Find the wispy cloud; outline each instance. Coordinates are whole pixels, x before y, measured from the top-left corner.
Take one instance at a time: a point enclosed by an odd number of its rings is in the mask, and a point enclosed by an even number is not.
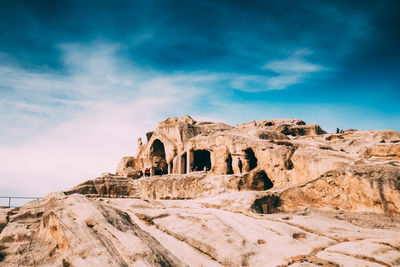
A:
[[[283,89],[291,85],[303,82],[305,78],[309,77],[311,74],[320,72],[324,70],[322,66],[309,62],[304,58],[312,53],[308,50],[297,50],[289,57],[282,60],[272,61],[265,64],[263,68],[274,72],[278,75],[267,80],[268,88],[273,89]]]
[[[182,115],[191,110],[196,98],[208,92],[195,86],[204,79],[193,74],[178,74],[169,76],[157,71],[142,69],[134,65],[127,64],[116,55],[118,48],[112,45],[101,44],[90,48],[75,45],[71,46],[63,46],[67,68],[67,74],[53,74],[30,71],[14,66],[0,66],[0,77],[5,77],[0,82],[0,87],[8,86],[9,92],[3,91],[0,103],[0,122],[4,127],[0,136],[0,176],[5,178],[0,180],[0,193],[9,194],[16,192],[23,194],[37,194],[42,195],[50,191],[65,189],[77,184],[83,180],[95,177],[105,171],[113,172],[121,156],[135,154],[137,138],[156,127],[156,123],[167,116]]]
[[[327,71],[327,69],[320,65],[311,62],[306,59],[306,56],[311,55],[310,49],[298,49],[290,55],[281,60],[273,60],[266,63],[266,64],[260,68],[270,72],[263,75],[238,75],[233,74],[229,75],[230,83],[233,88],[246,92],[256,92],[272,90],[281,90],[293,85],[303,83],[307,78],[311,78],[313,74],[317,74],[323,71]]]

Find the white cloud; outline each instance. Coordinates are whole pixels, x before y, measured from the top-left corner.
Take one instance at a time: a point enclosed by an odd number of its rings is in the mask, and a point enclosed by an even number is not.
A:
[[[278,73],[307,73],[319,71],[321,70],[321,67],[318,65],[303,61],[303,60],[296,58],[290,58],[280,61],[275,61],[271,62],[266,65],[266,68]]]
[[[301,82],[303,75],[301,74],[282,74],[276,77],[269,78],[267,81],[268,88],[279,89],[283,89],[291,85]]]
[[[305,60],[305,56],[311,54],[310,50],[305,50],[301,49],[296,51],[289,57],[285,59],[281,60],[268,62],[263,68],[265,69],[274,71],[278,75],[270,78],[267,81],[268,88],[273,89],[283,89],[291,85],[297,84],[303,82],[303,80],[309,76],[313,73],[319,72],[325,70],[320,65],[314,64]]]
[[[261,69],[274,72],[274,75],[269,74],[263,75],[245,75],[231,74],[221,75],[220,78],[228,80],[231,86],[236,89],[246,92],[258,92],[272,90],[279,90],[284,89],[291,85],[303,83],[305,79],[309,78],[313,74],[322,72],[327,70],[327,69],[317,64],[311,63],[304,58],[312,53],[307,49],[299,49],[286,58],[281,60],[274,60],[267,63]]]
[[[0,177],[0,195],[44,195],[50,191],[67,189],[87,179],[91,179],[105,172],[114,172],[120,157],[127,155],[135,155],[138,136],[143,138],[146,132],[155,128],[158,121],[163,120],[168,115],[183,114],[192,108],[193,100],[206,92],[197,88],[195,82],[204,80],[195,74],[178,74],[169,76],[150,70],[145,70],[126,64],[115,56],[116,47],[104,45],[89,48],[74,46],[63,46],[65,58],[69,71],[67,75],[32,72],[16,67],[0,66],[0,87],[5,86],[11,89],[0,102],[0,121],[6,129],[0,134]]]

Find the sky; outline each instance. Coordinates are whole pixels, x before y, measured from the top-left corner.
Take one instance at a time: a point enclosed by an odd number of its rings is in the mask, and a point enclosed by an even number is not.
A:
[[[197,120],[220,121],[233,125],[248,121],[275,118],[299,118],[310,124],[316,123],[326,130],[354,128],[359,130],[400,129],[400,0],[358,1],[318,1],[306,0],[268,1],[214,1],[136,0],[129,1],[77,0],[54,1],[50,0],[0,0],[0,196],[43,196],[50,192],[68,189],[86,180],[100,176],[104,172],[114,173],[121,156],[135,155],[138,136],[144,138],[146,132],[156,128],[158,122],[172,116],[190,115]]]

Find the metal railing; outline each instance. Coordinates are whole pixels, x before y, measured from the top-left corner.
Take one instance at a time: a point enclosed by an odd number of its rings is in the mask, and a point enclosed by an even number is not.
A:
[[[8,199],[8,206],[4,206],[0,205],[0,206],[5,207],[11,208],[16,207],[18,207],[24,205],[27,201],[23,204],[19,205],[11,205],[12,203],[12,199],[27,200],[39,200],[43,198],[41,197],[20,197],[4,196],[0,196],[0,199]]]

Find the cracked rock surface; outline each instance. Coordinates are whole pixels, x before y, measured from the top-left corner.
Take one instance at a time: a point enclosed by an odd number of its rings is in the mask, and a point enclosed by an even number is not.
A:
[[[211,204],[224,202],[219,199],[171,200],[150,200],[110,198],[102,199],[90,199],[79,194],[65,195],[61,193],[51,193],[43,200],[29,203],[21,208],[8,210],[9,220],[0,234],[0,266],[256,266],[400,266],[400,217],[366,213],[354,213],[342,211],[326,211],[310,209],[283,213],[259,214],[246,210],[240,210],[234,200],[234,195],[230,195],[231,201],[224,206]],[[247,198],[240,195],[250,192],[237,192],[237,198]]]

